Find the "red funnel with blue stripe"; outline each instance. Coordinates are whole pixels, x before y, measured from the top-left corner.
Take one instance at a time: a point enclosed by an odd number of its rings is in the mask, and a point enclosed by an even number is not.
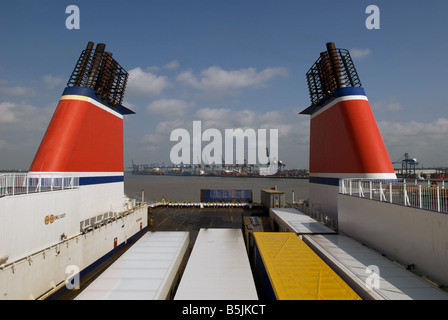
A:
[[[105,44],[99,44],[93,50],[93,43],[89,42],[88,46],[82,53],[58,104],[30,168],[28,175],[51,178],[59,178],[75,177],[79,184],[72,192],[75,205],[80,207],[81,219],[87,218],[99,212],[119,212],[125,203],[124,186],[123,131],[123,119],[124,115],[135,113],[121,105],[128,76],[127,72],[112,58],[112,53],[104,52]]]
[[[118,173],[122,176],[124,170],[123,157],[123,115],[133,112],[122,106],[109,107],[105,102],[98,98],[94,90],[80,87],[69,87],[65,89],[30,168],[30,172],[69,172],[86,173],[103,172]]]
[[[300,113],[310,115],[310,154],[309,158],[310,188],[309,202],[312,207],[337,219],[337,199],[339,180],[354,178],[388,180],[396,180],[396,175],[373,114],[367,97],[362,87],[348,51],[340,49],[336,49],[330,44],[328,52],[322,53],[320,58],[310,70],[307,75],[312,105]]]

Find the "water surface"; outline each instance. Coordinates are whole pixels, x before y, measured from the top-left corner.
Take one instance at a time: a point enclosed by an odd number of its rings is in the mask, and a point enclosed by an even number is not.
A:
[[[295,201],[302,199],[308,199],[308,179],[257,178],[218,177],[198,176],[170,176],[148,175],[133,175],[130,173],[125,173],[124,189],[127,196],[140,200],[143,189],[144,195],[146,201],[151,200],[161,200],[163,196],[166,200],[184,202],[196,202],[200,201],[200,189],[248,189],[253,191],[253,202],[261,202],[260,192],[264,189],[270,189],[274,187],[285,193],[285,199],[287,203],[292,202],[293,191]]]

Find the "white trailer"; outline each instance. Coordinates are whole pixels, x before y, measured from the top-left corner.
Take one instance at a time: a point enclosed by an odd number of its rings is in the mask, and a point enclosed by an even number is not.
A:
[[[293,232],[300,236],[304,234],[336,234],[335,231],[325,226],[321,223],[307,215],[293,208],[271,208],[269,211],[272,225],[271,226],[274,231],[287,232]]]
[[[334,235],[303,235],[304,242],[311,248],[347,283],[364,299],[383,300],[448,300],[448,292],[439,288],[431,283],[386,258],[379,253],[344,235]]]
[[[189,242],[189,233],[177,231],[159,231],[157,232],[148,232],[143,236],[74,299],[79,300],[164,300],[172,298],[176,286],[179,280],[179,273],[182,262],[186,255]]]
[[[186,267],[175,296],[174,300],[257,300],[258,297],[241,229],[200,229],[191,254]]]

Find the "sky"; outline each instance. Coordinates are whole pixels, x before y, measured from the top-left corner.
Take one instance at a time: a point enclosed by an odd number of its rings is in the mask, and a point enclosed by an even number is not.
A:
[[[448,166],[447,58],[448,46],[447,1],[323,0],[304,1],[294,0],[157,0],[135,1],[95,0],[85,1],[41,0],[37,1],[1,0],[0,9],[0,169],[7,170],[29,168],[54,111],[81,52],[89,41],[106,44],[106,49],[130,73],[123,104],[137,113],[124,119],[124,153],[125,168],[133,163],[170,163],[170,151],[177,142],[169,140],[171,134],[177,127],[192,132],[193,121],[201,121],[202,129],[215,128],[224,134],[224,129],[278,129],[278,155],[288,169],[309,169],[309,117],[298,113],[311,105],[305,75],[324,49],[327,42],[335,42],[336,46],[350,51],[390,157],[394,163],[407,153],[424,167]],[[66,20],[72,15],[65,10],[70,4],[79,7],[79,29],[67,29]],[[365,24],[373,12],[365,12],[370,4],[379,8],[379,29],[368,29]]]

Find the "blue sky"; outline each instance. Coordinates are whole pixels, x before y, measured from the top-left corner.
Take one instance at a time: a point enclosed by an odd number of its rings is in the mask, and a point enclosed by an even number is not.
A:
[[[169,153],[175,142],[170,142],[170,133],[178,127],[191,131],[193,120],[202,120],[203,129],[263,128],[279,130],[279,157],[290,168],[308,168],[309,117],[297,114],[310,104],[305,75],[330,40],[338,47],[350,50],[392,161],[399,159],[406,152],[427,167],[448,165],[448,119],[446,91],[447,78],[448,26],[446,22],[448,1],[380,1],[347,0],[333,1],[264,0],[254,1],[245,0],[121,1],[21,1],[3,0],[0,5],[0,169],[28,169],[78,57],[89,41],[105,43],[115,59],[131,74],[123,104],[138,113],[125,119],[125,164],[170,161]],[[380,10],[380,30],[368,30],[365,25],[367,5],[376,4]],[[66,6],[76,4],[80,11],[80,30],[66,29]]]

